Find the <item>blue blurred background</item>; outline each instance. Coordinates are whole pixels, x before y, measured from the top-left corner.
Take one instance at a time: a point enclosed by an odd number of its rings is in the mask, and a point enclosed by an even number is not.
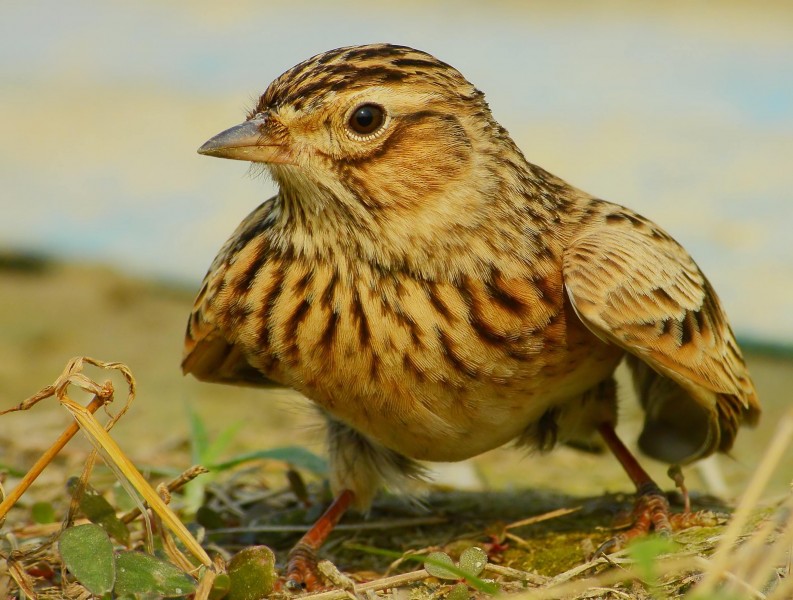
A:
[[[591,193],[637,209],[672,232],[694,255],[722,297],[739,333],[778,341],[793,340],[793,242],[793,4],[786,2],[641,3],[629,2],[373,2],[365,3],[216,1],[115,3],[96,0],[44,1],[5,3],[0,27],[0,177],[3,186],[0,243],[7,249],[37,250],[61,257],[104,262],[123,270],[197,284],[219,246],[246,213],[274,191],[271,182],[250,180],[245,164],[199,157],[194,150],[207,138],[242,119],[247,108],[275,76],[309,56],[334,47],[378,40],[423,48],[455,66],[484,91],[498,120],[509,129],[529,159]]]

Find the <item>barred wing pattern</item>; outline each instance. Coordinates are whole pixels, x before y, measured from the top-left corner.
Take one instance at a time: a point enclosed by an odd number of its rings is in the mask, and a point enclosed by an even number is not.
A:
[[[203,381],[264,387],[270,387],[279,385],[263,375],[261,371],[250,365],[240,347],[233,343],[218,327],[227,319],[217,314],[216,301],[222,294],[229,293],[229,272],[233,265],[239,266],[240,253],[252,239],[263,232],[271,223],[270,217],[275,198],[262,204],[244,219],[220,251],[207,272],[193,306],[186,330],[182,369],[185,374],[189,373]],[[253,262],[267,258],[262,256],[245,257]],[[246,298],[240,297],[236,300],[241,303]]]
[[[596,335],[623,348],[639,360],[629,360],[640,399],[647,413],[647,423],[640,444],[648,454],[671,462],[687,462],[707,455],[716,450],[727,451],[732,445],[738,426],[755,422],[760,412],[757,396],[742,356],[714,290],[686,251],[666,233],[650,221],[622,207],[601,202],[603,213],[598,225],[592,225],[565,251],[563,263],[565,288],[577,314]]]

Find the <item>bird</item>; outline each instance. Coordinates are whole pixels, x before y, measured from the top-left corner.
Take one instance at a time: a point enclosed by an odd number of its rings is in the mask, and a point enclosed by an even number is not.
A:
[[[618,399],[613,372],[623,360],[628,365],[645,418],[638,444],[644,455],[682,466],[717,452],[729,452],[740,426],[755,424],[761,412],[757,393],[716,292],[686,250],[658,225],[630,209],[586,193],[527,160],[504,127],[495,120],[483,94],[455,68],[423,51],[386,43],[343,47],[308,58],[273,80],[243,122],[211,138],[197,151],[202,155],[253,162],[272,177],[279,191],[244,218],[212,262],[188,318],[182,369],[200,380],[227,384],[293,388],[313,402],[325,419],[333,504],[288,555],[287,586],[314,589],[321,585],[315,570],[317,551],[347,509],[367,510],[379,488],[409,493],[426,472],[423,463],[463,460],[508,443],[544,452],[559,444],[610,449],[637,488],[635,523],[615,544],[650,531],[669,532],[676,522],[663,493],[615,433]]]

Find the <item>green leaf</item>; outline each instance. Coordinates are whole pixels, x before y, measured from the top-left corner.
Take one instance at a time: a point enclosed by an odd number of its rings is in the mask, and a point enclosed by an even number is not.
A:
[[[224,462],[213,465],[211,468],[215,470],[225,470],[236,466],[245,462],[264,459],[279,460],[290,464],[295,467],[304,469],[319,475],[326,475],[328,471],[327,461],[303,447],[297,446],[285,446],[285,447],[256,451],[239,455]]]
[[[452,570],[445,568],[448,564],[453,570],[455,566],[450,556],[444,552],[431,552],[425,559],[424,566],[428,573],[435,577],[443,579],[459,579],[458,575]]]
[[[467,549],[461,554],[459,562],[459,567],[472,575],[477,576],[482,573],[488,561],[487,553],[479,547],[474,546]]]
[[[458,583],[452,588],[446,596],[447,600],[468,600],[470,596],[467,585],[463,583]]]
[[[173,565],[153,556],[139,552],[131,551],[121,551],[116,556],[116,563],[117,573],[114,591],[117,595],[150,594],[160,597],[179,597],[188,595],[194,592],[196,588],[196,580]]]
[[[118,541],[125,545],[129,543],[130,534],[127,525],[118,518],[112,505],[92,486],[86,484],[79,503],[80,509],[89,520],[103,527],[108,534]],[[79,479],[71,478],[67,483],[67,487],[72,494],[76,492]]]
[[[113,588],[116,577],[115,565],[112,542],[103,528],[98,525],[91,523],[66,529],[60,535],[58,546],[63,562],[78,581],[94,595],[101,596],[110,592]]]
[[[224,528],[227,523],[226,523],[221,515],[216,511],[206,506],[200,506],[195,513],[195,521],[203,527],[208,530]]]
[[[35,523],[42,524],[52,523],[55,522],[55,510],[51,503],[47,502],[35,502],[31,508],[31,512],[32,518]]]
[[[498,586],[492,582],[486,581],[478,577],[473,575],[453,564],[450,564],[444,560],[438,566],[454,574],[456,578],[465,579],[469,585],[477,590],[491,595],[499,592]],[[424,563],[433,555],[411,554],[404,554],[399,552],[351,543],[346,543],[345,547],[351,549],[373,554],[397,558],[407,561],[415,561]]]
[[[267,597],[272,592],[277,576],[275,569],[275,555],[267,546],[251,546],[240,551],[232,558],[228,565],[228,574],[231,579],[231,586],[228,598],[232,600],[256,600]]]
[[[212,588],[209,593],[209,600],[219,600],[227,596],[231,588],[231,579],[227,573],[219,573],[216,577],[212,585]]]
[[[114,504],[117,511],[122,513],[133,509],[134,508],[139,508],[139,504],[121,484],[117,481],[112,487]],[[146,474],[151,478],[151,472]]]
[[[655,535],[642,538],[629,545],[627,549],[628,555],[635,561],[640,573],[642,580],[651,587],[655,587],[658,583],[658,574],[656,566],[657,559],[662,555],[674,552],[676,545],[671,539]]]

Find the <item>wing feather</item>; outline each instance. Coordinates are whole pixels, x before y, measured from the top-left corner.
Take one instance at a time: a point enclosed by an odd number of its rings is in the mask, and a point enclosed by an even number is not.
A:
[[[184,343],[182,369],[185,374],[191,373],[200,380],[213,382],[270,387],[278,385],[266,377],[250,363],[231,335],[227,333],[228,327],[224,325],[228,319],[227,310],[219,308],[219,300],[224,297],[223,291],[234,285],[238,286],[245,282],[231,281],[232,277],[239,276],[240,266],[237,262],[241,252],[269,228],[272,222],[274,198],[261,205],[244,219],[217,255],[203,281],[189,318]],[[247,269],[251,278],[255,274],[253,269]],[[265,252],[263,246],[260,251]]]
[[[563,263],[565,288],[578,316],[597,335],[621,347],[682,388],[687,394],[670,395],[671,385],[650,386],[667,394],[657,412],[665,412],[667,421],[671,419],[670,410],[687,408],[679,404],[681,395],[691,397],[720,423],[719,435],[707,435],[708,441],[698,453],[705,454],[717,447],[722,450],[729,448],[739,423],[756,421],[760,410],[756,393],[742,356],[718,298],[711,285],[685,250],[665,232],[646,219],[620,206],[603,203],[603,217],[599,225],[593,225],[565,251]],[[649,399],[641,398],[647,409]]]

